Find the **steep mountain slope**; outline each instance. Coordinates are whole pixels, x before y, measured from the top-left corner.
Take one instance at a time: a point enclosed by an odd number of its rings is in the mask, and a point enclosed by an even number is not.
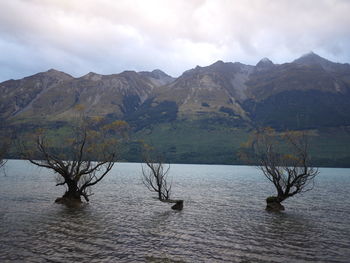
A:
[[[72,80],[73,77],[65,73],[52,69],[48,71],[36,74],[32,76],[26,77],[20,80],[10,80],[0,83],[0,117],[5,118],[15,117],[32,107],[32,104],[45,94],[55,87],[66,81]]]
[[[62,120],[69,119],[74,113],[76,105],[84,105],[85,113],[89,116],[105,116],[109,114],[121,118],[125,115],[136,110],[148,97],[155,85],[150,79],[132,71],[126,71],[119,74],[107,75],[101,75],[91,72],[86,75],[79,78],[68,77],[65,75],[54,74],[50,71],[19,80],[13,80],[0,84],[5,91],[1,101],[3,117],[19,118],[23,119],[36,117],[45,118],[49,120]],[[19,103],[18,96],[22,96],[25,102]],[[60,77],[52,79],[52,75]]]
[[[247,93],[249,98],[244,103],[243,108],[248,112],[251,119],[256,125],[269,126],[281,129],[299,129],[312,128],[326,126],[333,126],[350,125],[350,83],[349,79],[350,73],[350,65],[333,63],[313,53],[305,55],[291,63],[282,64],[263,71],[255,70],[250,76],[250,80],[245,84],[248,86]]]
[[[278,93],[290,90],[299,90],[303,91],[308,90],[316,90],[324,92],[342,93],[346,92],[349,82],[350,65],[346,64],[344,65],[330,62],[312,53],[312,54],[305,55],[291,63],[288,63],[271,67],[266,70],[257,70],[259,63],[258,64],[255,71],[250,75],[250,79],[246,84],[249,86],[248,95],[251,99],[257,100],[261,100]]]
[[[231,120],[232,125],[250,124],[255,125],[268,125],[278,128],[306,128],[324,126],[348,125],[350,121],[349,113],[350,65],[331,62],[313,53],[309,53],[290,63],[275,65],[267,57],[258,62],[255,67],[238,63],[226,63],[219,61],[207,67],[197,67],[183,73],[179,78],[175,79],[160,70],[145,72],[126,71],[119,74],[105,75],[90,73],[79,78],[74,78],[62,72],[51,70],[18,80],[11,80],[0,83],[1,95],[0,114],[2,118],[23,119],[37,117],[53,120],[63,120],[71,117],[77,104],[84,105],[86,114],[93,116],[112,116],[125,119],[136,123],[143,120],[143,126],[158,119],[165,121],[176,119],[226,118]],[[162,114],[169,117],[163,118]]]
[[[108,123],[118,119],[126,120],[130,125],[132,142],[124,159],[139,161],[140,147],[138,140],[144,140],[164,152],[169,161],[205,163],[239,163],[237,150],[248,137],[250,131],[259,126],[270,126],[278,130],[293,129],[311,130],[312,140],[316,145],[313,151],[313,157],[323,163],[350,166],[350,149],[347,143],[350,139],[350,65],[331,62],[313,53],[309,53],[290,63],[275,64],[266,57],[253,66],[236,63],[226,63],[219,61],[207,67],[196,67],[185,72],[176,79],[159,70],[148,72],[125,71],[119,74],[103,75],[92,73],[76,78],[62,72],[51,70],[18,80],[11,80],[0,83],[0,119],[4,120],[19,134],[31,134],[36,128],[43,127],[52,129],[52,136],[58,139],[65,133],[65,128],[76,114],[76,105],[83,105],[86,116],[103,116]]]
[[[248,79],[254,67],[238,63],[226,63],[219,61],[207,67],[200,67],[198,66],[194,69],[186,71],[175,81],[163,87],[155,89],[156,100],[172,100],[176,102],[179,107],[179,116],[183,118],[194,118],[214,113],[223,115],[232,116],[239,118],[246,118],[245,111],[241,108],[240,104],[246,97],[245,91],[246,87],[245,83]]]

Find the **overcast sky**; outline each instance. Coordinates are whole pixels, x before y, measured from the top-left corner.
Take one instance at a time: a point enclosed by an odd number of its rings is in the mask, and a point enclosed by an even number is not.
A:
[[[206,66],[220,60],[227,62],[239,62],[255,65],[262,57],[267,57],[276,63],[289,62],[307,52],[312,51],[330,60],[343,63],[350,63],[350,0],[159,0],[0,0],[0,82],[12,78],[16,79],[53,68],[66,72],[74,76],[81,76],[91,71],[102,74],[118,73],[124,70],[149,71],[158,68],[174,76],[178,76],[184,71],[197,65]]]

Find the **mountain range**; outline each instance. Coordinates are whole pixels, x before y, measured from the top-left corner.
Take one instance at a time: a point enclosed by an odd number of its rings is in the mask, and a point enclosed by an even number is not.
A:
[[[318,146],[331,133],[333,142],[324,146],[332,153],[316,155],[320,160],[340,159],[350,158],[350,152],[340,147],[348,137],[347,127],[350,126],[350,65],[332,62],[311,52],[289,63],[275,64],[267,58],[263,58],[255,66],[236,63],[218,61],[206,67],[196,67],[186,71],[176,79],[158,69],[148,72],[125,71],[119,74],[103,75],[91,72],[79,78],[75,78],[68,74],[53,69],[17,80],[10,80],[0,83],[0,118],[2,122],[19,130],[27,131],[43,125],[54,127],[62,127],[74,117],[76,105],[84,105],[85,114],[92,117],[102,116],[111,121],[121,119],[129,123],[136,138],[149,140],[160,147],[166,154],[170,161],[185,162],[230,163],[240,143],[245,140],[250,131],[256,127],[269,126],[281,131],[288,130],[316,130]],[[194,133],[202,136],[186,143],[183,136],[192,137]],[[225,138],[237,135],[237,139]],[[219,140],[212,141],[213,137]]]

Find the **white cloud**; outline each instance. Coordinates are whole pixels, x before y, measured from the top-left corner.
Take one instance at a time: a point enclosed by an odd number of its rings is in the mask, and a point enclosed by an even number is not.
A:
[[[178,75],[193,66],[210,64],[219,59],[226,61],[239,61],[245,63],[254,64],[263,57],[268,57],[278,63],[289,61],[311,50],[327,58],[342,62],[350,62],[350,1],[340,0],[321,0],[317,1],[307,0],[181,0],[174,1],[165,0],[26,0],[0,1],[0,67],[5,68],[0,74],[0,80],[20,77],[50,68],[56,68],[77,76],[93,71],[104,74],[115,73],[125,70],[149,70],[160,68],[173,75]]]

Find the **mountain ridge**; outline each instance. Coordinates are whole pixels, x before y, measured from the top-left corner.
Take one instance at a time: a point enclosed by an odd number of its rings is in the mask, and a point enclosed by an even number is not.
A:
[[[17,80],[10,80],[0,83],[1,97],[0,117],[4,119],[46,118],[52,121],[71,117],[77,104],[85,105],[87,114],[93,116],[115,116],[115,118],[128,119],[143,106],[142,111],[147,106],[149,110],[158,105],[168,105],[168,102],[174,102],[176,109],[172,107],[171,112],[177,111],[177,118],[194,119],[220,117],[232,119],[239,123],[244,121],[248,123],[256,121],[256,114],[254,109],[259,107],[280,94],[291,92],[305,92],[326,93],[346,97],[350,89],[350,64],[334,63],[311,52],[289,63],[275,64],[268,58],[263,58],[254,66],[236,62],[224,62],[219,60],[212,64],[204,67],[197,67],[188,70],[178,77],[174,78],[159,69],[139,72],[127,70],[117,74],[104,75],[92,72],[76,78],[66,73],[53,69]]]

